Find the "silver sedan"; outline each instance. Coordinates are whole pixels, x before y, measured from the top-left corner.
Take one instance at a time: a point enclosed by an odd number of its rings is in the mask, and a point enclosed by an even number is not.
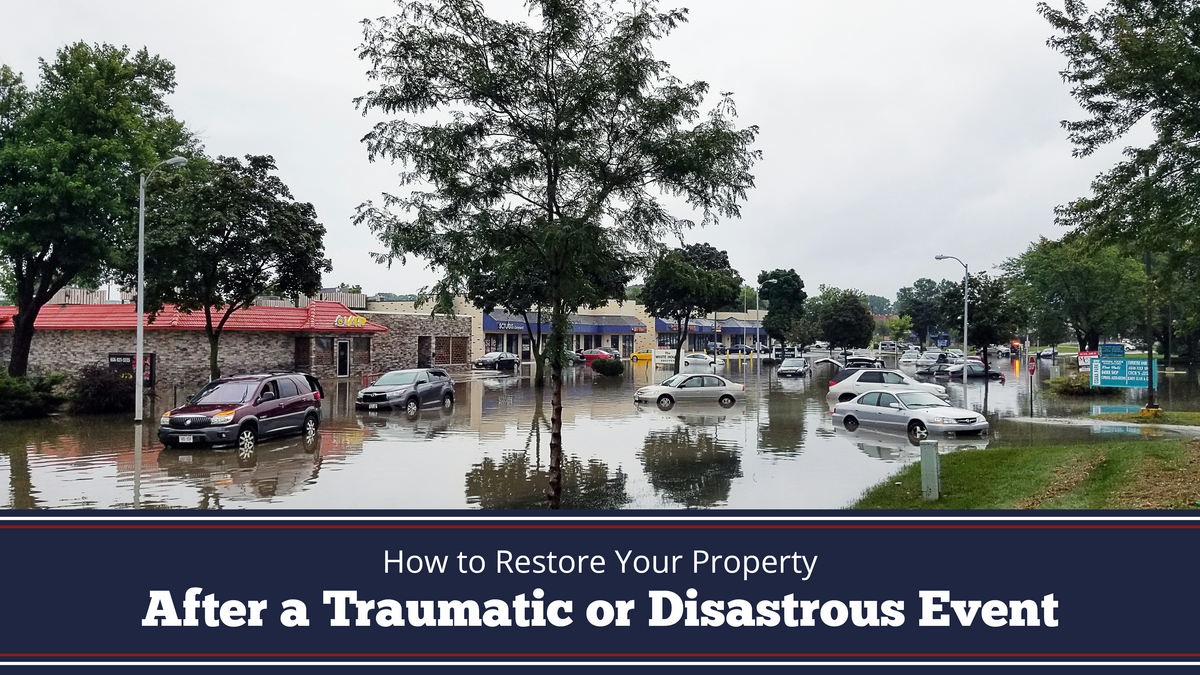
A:
[[[745,387],[717,375],[707,374],[678,373],[668,378],[658,385],[652,385],[640,388],[635,393],[634,399],[636,403],[645,403],[654,402],[661,410],[670,410],[676,403],[695,402],[710,403],[715,402],[724,407],[731,407],[745,395]]]
[[[912,439],[923,440],[932,432],[966,434],[972,433],[985,434],[990,427],[985,417],[974,411],[951,407],[948,403],[928,392],[915,390],[875,390],[864,393],[850,401],[836,404],[831,411],[833,422],[853,431],[861,426],[871,426],[887,430],[905,430]]]

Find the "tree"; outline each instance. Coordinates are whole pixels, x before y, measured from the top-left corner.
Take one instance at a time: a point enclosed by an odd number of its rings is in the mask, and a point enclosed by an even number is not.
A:
[[[644,286],[640,284],[626,285],[625,292],[626,299],[641,305],[641,294]]]
[[[13,318],[13,336],[9,375],[22,376],[26,374],[36,318],[49,298],[69,284],[96,285],[108,273],[135,220],[139,172],[151,169],[159,160],[185,150],[191,139],[163,100],[175,87],[173,65],[143,49],[131,55],[129,48],[79,43],[61,48],[52,62],[40,61],[40,83],[31,91],[9,67],[0,65],[0,252],[11,275],[13,298],[19,310]]]
[[[736,300],[734,302],[720,308],[718,311],[725,312],[745,312],[755,308],[757,306],[761,309],[769,309],[769,303],[765,299],[759,300],[757,296],[757,291],[753,286],[747,285],[743,285]]]
[[[875,328],[874,318],[867,305],[865,296],[858,291],[850,289],[845,290],[829,287],[821,286],[820,313],[820,325],[822,338],[831,344],[845,349],[867,347],[871,342]]]
[[[361,285],[349,285],[342,281],[337,288],[339,292],[351,294],[362,294],[362,289]]]
[[[762,321],[762,326],[770,339],[784,341],[787,331],[804,315],[804,302],[807,297],[802,280],[794,270],[777,269],[769,272],[761,272],[757,279],[764,300],[769,300],[770,309]]]
[[[691,319],[705,316],[736,298],[742,285],[742,277],[730,267],[727,253],[716,249],[707,243],[700,243],[669,251],[660,257],[646,278],[642,293],[643,302],[648,312],[654,316],[671,319],[676,327],[677,337],[674,370],[679,373],[681,353]]]
[[[867,301],[872,314],[879,315],[894,314],[894,309],[892,301],[885,297],[874,295],[866,295]]]
[[[1070,327],[1081,350],[1097,350],[1101,335],[1118,335],[1138,325],[1143,309],[1142,297],[1145,286],[1145,275],[1141,263],[1123,253],[1116,246],[1090,246],[1077,238],[1052,241],[1042,238],[1017,257],[1006,260],[1002,267],[1017,285],[1014,289],[1014,297],[1039,319],[1035,322],[1044,326],[1053,320]],[[1051,332],[1062,333],[1060,328]]]
[[[985,271],[969,276],[968,286],[969,300],[969,344],[984,351],[985,370],[989,367],[986,350],[989,345],[1005,343],[1014,335],[1024,319],[1018,306],[1013,300],[1011,292],[1012,281],[1009,277],[988,275]],[[947,320],[961,326],[963,305],[962,286],[957,284],[953,290],[947,289],[944,298],[948,313]],[[957,307],[957,315],[949,311],[950,307]],[[968,353],[968,345],[964,345],[964,353]]]
[[[891,339],[898,341],[907,339],[912,331],[912,319],[906,315],[901,315],[888,320],[888,334]]]
[[[148,222],[146,240],[147,268],[155,271],[146,277],[146,306],[158,309],[169,302],[185,313],[203,311],[210,348],[210,377],[219,378],[218,349],[220,335],[233,312],[251,305],[258,296],[268,294],[286,297],[318,292],[321,286],[321,274],[333,268],[324,255],[324,226],[317,222],[313,205],[295,201],[286,185],[272,173],[277,167],[270,156],[247,155],[245,163],[233,157],[219,157],[213,162],[198,157],[174,175],[164,178],[165,186],[147,198]],[[127,284],[136,278],[136,260],[127,260],[123,269]]]
[[[587,271],[610,269],[628,277],[645,266],[663,235],[678,235],[693,223],[675,218],[650,190],[676,196],[703,213],[702,224],[740,215],[740,203],[754,184],[750,169],[761,153],[750,149],[758,128],[735,128],[733,99],[727,94],[704,116],[701,109],[708,86],[703,82],[684,83],[669,75],[669,65],[653,57],[652,45],[687,19],[683,9],[659,13],[653,3],[636,3],[626,11],[614,10],[614,3],[585,0],[529,0],[530,23],[490,19],[475,0],[398,0],[398,15],[364,23],[364,40],[358,54],[372,65],[368,75],[381,85],[355,101],[363,111],[411,116],[379,122],[365,138],[370,157],[403,162],[402,184],[421,188],[400,196],[385,195],[383,205],[362,204],[355,221],[368,225],[387,247],[379,259],[388,263],[418,255],[443,274],[432,290],[446,296],[461,292],[481,261],[511,255],[536,261],[547,282],[540,305],[550,313],[549,357],[552,383],[551,449],[548,496],[552,508],[560,504],[562,453],[562,376],[570,313],[612,297]],[[436,110],[445,114],[439,123],[416,117]]]
[[[941,325],[941,305],[937,285],[931,279],[922,278],[914,282],[913,286],[901,288],[898,292],[894,310],[899,314],[909,316],[912,321],[912,329],[917,333],[920,344],[923,347],[930,333]]]

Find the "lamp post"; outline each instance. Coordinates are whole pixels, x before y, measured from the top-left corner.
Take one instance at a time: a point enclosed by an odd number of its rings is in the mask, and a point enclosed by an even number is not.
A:
[[[140,175],[138,238],[138,268],[137,313],[135,371],[135,422],[141,422],[143,418],[144,374],[143,370],[144,334],[144,233],[145,187],[148,180],[156,170],[163,166],[179,166],[188,162],[185,157],[175,156],[158,164],[149,171]]]
[[[969,349],[968,344],[968,284],[969,274],[968,265],[956,257],[943,255],[936,255],[935,260],[953,259],[963,265],[964,269],[964,280],[963,284],[964,302],[963,354],[964,353],[963,373],[964,395],[964,407],[966,407],[967,399],[967,358]]]
[[[776,283],[779,279],[768,279],[758,286],[756,293],[756,342],[755,351],[757,351],[757,345],[760,344],[761,339],[760,335],[761,329],[760,302],[760,298],[763,287],[768,284],[772,283]],[[761,357],[756,367],[756,373],[761,373]]]

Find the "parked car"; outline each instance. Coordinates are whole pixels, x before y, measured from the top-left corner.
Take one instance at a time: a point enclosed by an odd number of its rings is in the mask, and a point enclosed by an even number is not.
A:
[[[682,354],[682,365],[686,366],[693,365],[711,365],[717,361],[714,357],[704,353],[698,352]]]
[[[867,368],[855,370],[843,378],[836,377],[830,384],[829,395],[839,401],[847,401],[866,391],[880,389],[909,389],[928,392],[941,397],[946,397],[946,388],[936,384],[919,382],[900,371]]]
[[[693,402],[708,403],[715,402],[724,407],[731,407],[745,395],[745,387],[719,376],[708,374],[677,373],[659,384],[640,388],[635,393],[634,399],[636,403],[647,403],[654,402],[661,410],[669,410],[677,403]]]
[[[884,364],[882,360],[871,356],[850,356],[846,358],[846,367],[863,368],[883,368]]]
[[[600,347],[599,349],[607,353],[614,358],[618,359],[622,358],[620,350],[614,347]]]
[[[852,400],[836,404],[831,411],[834,423],[843,425],[847,430],[854,431],[861,425],[896,430],[904,429],[912,439],[923,440],[933,432],[964,434],[974,433],[985,434],[989,428],[986,418],[974,411],[952,407],[944,401],[926,391],[916,390],[871,390],[861,394]]]
[[[567,365],[577,365],[585,362],[583,358],[578,352],[570,350],[565,350],[564,354]]]
[[[919,357],[916,364],[919,368],[932,365],[936,363],[950,363],[950,358],[946,353],[929,351]]]
[[[949,378],[949,369],[953,367],[950,363],[936,363],[928,366],[926,370],[917,372],[923,372],[936,378]]]
[[[515,354],[507,352],[488,352],[475,361],[474,366],[478,369],[485,369],[504,370],[516,368],[520,363],[520,358]]]
[[[185,405],[172,409],[160,417],[158,437],[166,447],[236,444],[240,453],[252,453],[259,439],[293,433],[314,433],[322,420],[321,402],[323,391],[316,377],[298,373],[267,373],[218,379],[210,382],[188,399]]]
[[[754,352],[754,350],[750,345],[744,344],[732,345],[734,346],[729,347],[728,352],[730,354],[750,354]]]
[[[807,359],[801,358],[788,358],[781,363],[776,372],[781,377],[804,377],[809,371],[809,365]]]
[[[921,352],[914,350],[910,350],[902,353],[899,359],[899,364],[915,364],[921,356]]]
[[[962,376],[963,368],[967,367],[967,378],[974,378],[989,377],[992,379],[999,379],[1002,374],[998,371],[987,371],[982,363],[973,361],[969,361],[965,364],[950,365],[947,370],[947,374],[952,380],[956,378],[961,380]]]
[[[649,349],[633,353],[630,358],[632,362],[636,363],[640,361],[652,361],[652,353]]]
[[[366,410],[392,410],[403,409],[410,416],[415,416],[421,407],[432,405],[439,405],[447,409],[454,407],[454,381],[445,370],[437,368],[389,371],[383,375],[371,385],[360,390],[357,395],[355,404],[356,408]]]
[[[580,353],[581,359],[582,357],[589,366],[594,361],[598,359],[609,359],[614,358],[610,353],[602,349],[589,349],[591,350],[586,350]]]
[[[944,350],[944,352],[953,356],[957,358],[961,358],[965,355],[963,351],[955,348],[956,349],[948,349]]]
[[[1039,352],[1038,358],[1048,358],[1052,359],[1057,357],[1058,353],[1055,347],[1048,347]]]

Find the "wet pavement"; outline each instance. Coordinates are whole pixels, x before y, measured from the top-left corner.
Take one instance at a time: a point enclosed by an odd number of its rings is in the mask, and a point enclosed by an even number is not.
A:
[[[154,422],[139,433],[127,417],[61,417],[0,424],[0,508],[93,508],[502,509],[543,507],[549,449],[550,396],[531,387],[527,367],[520,374],[456,373],[457,402],[452,410],[424,410],[413,420],[403,414],[354,411],[355,382],[326,382],[325,421],[314,438],[292,437],[261,442],[253,456],[243,458],[231,449],[167,450],[156,440]],[[907,436],[863,428],[851,433],[831,425],[827,398],[829,366],[818,366],[812,377],[780,380],[766,367],[759,373],[734,361],[717,365],[716,372],[746,385],[746,399],[727,409],[713,405],[678,405],[668,412],[632,403],[635,388],[664,379],[670,371],[635,363],[622,378],[601,378],[583,366],[568,371],[564,399],[564,507],[596,509],[650,508],[826,509],[843,507],[920,455]],[[1062,399],[1046,395],[1045,379],[1067,373],[1068,363],[1043,361],[1031,383],[1023,363],[1006,360],[992,366],[1006,375],[1004,381],[945,382],[952,402],[984,412],[992,424],[989,436],[941,440],[943,451],[977,450],[1012,445],[1087,443],[1177,437],[1180,431],[1086,421],[1087,414],[1134,409],[1144,401],[1145,390],[1133,390],[1109,399]],[[1170,410],[1200,410],[1200,388],[1195,371],[1161,374],[1159,401]],[[152,421],[171,406],[169,394],[156,404]]]

